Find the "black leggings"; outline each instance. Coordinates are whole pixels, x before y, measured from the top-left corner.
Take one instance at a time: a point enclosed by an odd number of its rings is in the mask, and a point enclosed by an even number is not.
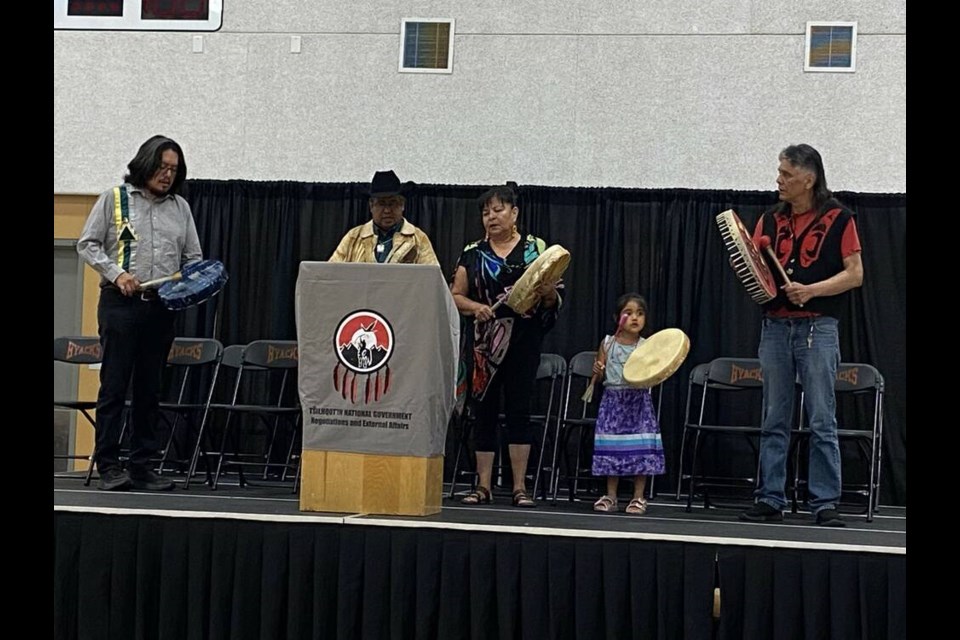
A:
[[[532,444],[535,430],[530,423],[530,407],[540,360],[540,340],[522,340],[510,346],[506,357],[490,382],[484,398],[477,406],[477,422],[474,433],[476,451],[487,452],[495,452],[497,445],[497,430],[501,390],[503,394],[506,420],[507,442],[511,444]]]

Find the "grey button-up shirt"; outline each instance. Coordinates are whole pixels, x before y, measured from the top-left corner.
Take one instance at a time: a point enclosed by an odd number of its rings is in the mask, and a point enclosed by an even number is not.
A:
[[[202,259],[202,253],[191,209],[186,200],[176,194],[157,198],[139,188],[125,183],[120,189],[126,188],[128,193],[128,231],[124,235],[133,238],[126,242],[129,247],[128,268],[123,268],[124,258],[117,255],[121,244],[118,239],[124,227],[116,205],[113,188],[103,193],[94,205],[82,231],[77,247],[79,256],[102,276],[101,286],[107,286],[125,271],[136,277],[142,282],[175,274],[184,264]]]

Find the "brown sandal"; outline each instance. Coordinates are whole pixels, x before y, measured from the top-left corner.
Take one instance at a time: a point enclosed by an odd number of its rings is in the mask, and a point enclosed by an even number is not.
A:
[[[512,503],[514,507],[529,508],[536,507],[536,503],[526,494],[524,490],[517,490],[513,492]]]
[[[489,490],[479,485],[474,491],[468,494],[461,499],[461,504],[472,505],[490,504],[492,501],[492,496]]]

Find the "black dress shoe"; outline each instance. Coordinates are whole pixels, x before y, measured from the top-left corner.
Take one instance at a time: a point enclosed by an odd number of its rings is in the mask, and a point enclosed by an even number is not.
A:
[[[817,525],[829,527],[845,527],[845,523],[840,517],[840,515],[837,509],[831,507],[820,510],[816,515],[816,521]]]
[[[763,502],[757,502],[749,509],[739,514],[740,521],[757,522],[778,522],[783,520],[783,516],[782,511],[771,506]]]
[[[100,490],[111,491],[124,491],[130,489],[132,485],[132,481],[127,472],[117,467],[112,467],[105,470],[101,470],[98,487]]]
[[[130,478],[134,488],[140,490],[163,491],[168,491],[174,489],[174,482],[157,474],[151,470],[137,470],[131,471]]]

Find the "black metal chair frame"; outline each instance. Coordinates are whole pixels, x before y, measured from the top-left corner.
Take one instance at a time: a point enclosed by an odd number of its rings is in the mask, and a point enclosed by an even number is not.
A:
[[[96,364],[101,364],[101,349],[98,336],[65,336],[54,338],[54,361],[78,366]],[[96,417],[89,412],[96,410],[97,400],[68,400],[54,398],[54,408],[59,408],[77,411],[85,418],[96,431]],[[84,480],[85,487],[90,484],[94,468],[94,452],[89,455],[71,455],[55,454],[53,459],[78,460],[87,460],[89,464]],[[53,474],[57,477],[76,477],[73,475]]]
[[[182,370],[180,381],[174,401],[161,401],[159,408],[160,416],[169,426],[169,434],[162,450],[158,470],[158,474],[163,474],[167,463],[172,462],[186,463],[188,470],[192,456],[171,461],[170,452],[173,447],[178,426],[182,421],[195,426],[196,438],[200,437],[200,426],[204,422],[218,378],[223,350],[223,346],[218,340],[205,338],[190,338],[178,337],[173,342],[166,366],[173,371]],[[195,383],[200,378],[204,368],[210,368],[210,377],[205,389],[200,389],[197,393],[197,397],[202,398],[202,402],[185,402],[191,383]],[[201,416],[199,422],[190,419],[198,414]]]
[[[212,445],[210,432],[211,410],[225,405],[212,402],[219,387],[222,390],[225,383],[224,370],[230,370],[235,371],[235,376],[239,376],[242,368],[242,356],[246,345],[230,345],[222,349],[218,370],[217,383],[212,385],[208,399],[199,428],[185,482],[184,488],[188,490],[196,473],[200,457],[204,459],[206,476],[205,483],[209,486],[213,485],[213,470],[209,459],[217,453]],[[233,383],[229,386],[230,404],[234,403],[238,394],[239,380],[235,377]]]
[[[208,411],[225,412],[226,416],[219,451],[215,452],[218,458],[211,489],[216,490],[225,465],[238,465],[240,486],[248,484],[243,472],[243,466],[264,466],[263,478],[267,479],[268,468],[279,467],[283,469],[280,480],[286,480],[291,464],[297,439],[301,435],[302,413],[298,400],[293,406],[283,406],[283,399],[291,379],[291,372],[296,372],[299,365],[296,341],[258,340],[248,344],[242,351],[240,366],[235,383],[231,404],[209,404]],[[266,453],[262,455],[263,462],[244,460],[250,454],[241,454],[237,451],[229,453],[225,450],[230,435],[232,419],[236,415],[255,415],[270,431],[270,437]],[[283,371],[276,403],[266,404],[238,403],[244,374],[253,371],[270,372]],[[290,443],[283,462],[271,462],[277,429],[282,420],[290,420],[291,428]],[[196,455],[191,466],[195,469]],[[295,470],[294,476],[299,475],[299,470]],[[228,455],[234,459],[227,460]]]
[[[711,391],[741,393],[751,390],[762,394],[762,383],[759,360],[754,358],[717,358],[709,363],[697,365],[690,373],[679,464],[676,498],[680,500],[683,480],[688,480],[686,510],[691,512],[693,499],[697,486],[697,464],[705,436],[714,435],[736,435],[745,436],[754,452],[756,460],[754,476],[747,478],[702,478],[700,483],[703,488],[752,484],[755,489],[759,480],[759,443],[761,425],[706,424],[704,420]],[[689,473],[684,473],[687,442],[692,432],[694,437]],[[704,507],[708,508],[711,504],[708,492],[704,491]],[[742,378],[733,376],[734,366],[743,371]],[[696,386],[700,388],[699,393],[695,393]],[[761,405],[760,415],[762,420],[763,410]],[[696,414],[695,420],[691,414]]]
[[[551,466],[552,475],[551,488],[551,502],[556,505],[561,473],[559,457],[562,451],[567,472],[565,476],[569,485],[568,499],[574,501],[580,478],[579,463],[584,430],[594,428],[596,420],[596,408],[599,402],[585,403],[577,397],[580,407],[579,416],[571,416],[570,401],[575,381],[580,380],[589,384],[596,355],[596,351],[582,351],[573,356],[568,365],[563,398],[563,407],[557,423]],[[567,451],[571,434],[574,429],[580,430],[577,446],[577,451],[573,474],[570,473],[570,458]]]

